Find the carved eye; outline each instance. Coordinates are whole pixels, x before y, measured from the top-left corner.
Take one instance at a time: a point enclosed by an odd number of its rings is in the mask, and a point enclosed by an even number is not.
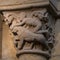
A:
[[[11,15],[11,14],[7,16],[9,17],[13,15]]]
[[[12,32],[15,36],[18,35],[16,32]]]
[[[22,20],[19,21],[22,22]]]
[[[14,40],[17,41],[21,41],[18,39]]]
[[[5,20],[8,22],[8,19]]]

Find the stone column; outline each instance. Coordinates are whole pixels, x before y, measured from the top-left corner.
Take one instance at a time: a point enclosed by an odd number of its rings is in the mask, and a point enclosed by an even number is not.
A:
[[[0,60],[2,57],[2,15],[0,13]]]
[[[51,60],[60,60],[60,19],[58,19],[56,20],[55,29],[55,38],[56,42],[52,52],[52,55]]]

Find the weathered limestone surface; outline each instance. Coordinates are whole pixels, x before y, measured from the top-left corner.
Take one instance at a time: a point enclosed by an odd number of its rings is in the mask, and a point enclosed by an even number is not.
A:
[[[16,56],[16,52],[13,44],[13,40],[10,34],[9,27],[7,26],[3,23],[3,29],[2,36],[3,34],[2,39],[2,60],[17,60]]]
[[[45,47],[47,46],[44,46],[45,50],[44,48],[43,50],[43,45],[39,44],[34,42],[34,41],[35,38],[38,43],[42,37],[43,42],[47,41],[45,39],[46,37],[48,41],[50,36],[51,38],[51,35],[54,36],[55,38],[55,45],[53,44],[54,42],[52,42],[52,46],[55,48],[52,49],[52,53],[51,58],[50,60],[60,60],[60,47],[59,49],[60,45],[60,40],[59,42],[60,38],[60,19],[57,19],[56,22],[53,20],[56,20],[52,18],[56,18],[52,16],[52,14],[54,15],[52,11],[52,13],[51,16],[49,12],[48,17],[49,18],[45,18],[48,16],[44,14],[47,14],[43,12],[46,10],[41,8],[40,9],[32,8],[31,10],[27,9],[27,10],[11,11],[10,12],[6,11],[6,13],[5,15],[5,11],[3,11],[3,14],[6,19],[4,19],[6,23],[7,24],[6,26],[3,22],[3,29],[2,36],[3,34],[2,41],[2,60],[46,60],[46,58],[40,55],[34,54],[24,54],[20,56],[19,54],[21,53],[21,50],[31,50],[29,49],[33,50],[34,53],[34,49],[38,50],[42,50],[46,52],[48,49],[50,53],[49,47],[51,48],[53,48],[49,46],[47,49]],[[48,1],[49,0],[34,0],[36,1],[30,0],[20,0],[22,1],[18,0],[0,0],[0,2],[3,2],[1,3],[0,4],[0,10],[6,10],[17,9],[21,8],[19,9],[23,8],[34,7],[41,6],[49,4]],[[48,28],[52,30],[49,30],[49,33],[45,35],[40,32],[42,31],[37,31],[40,29],[38,28],[45,30],[43,29],[48,29]],[[51,5],[53,9],[54,11],[55,9],[56,7],[59,9],[57,10],[60,10],[59,3],[60,3],[59,1],[58,4],[59,5],[57,5],[56,4],[54,9],[54,6]],[[50,34],[50,35],[48,34],[52,32],[55,32],[55,36],[53,34]],[[19,57],[20,58],[17,58],[16,53],[18,53]],[[40,37],[41,33],[43,37],[43,35],[44,35],[43,39],[42,36],[40,39]],[[31,43],[32,40],[34,43],[34,45]],[[36,14],[35,14],[37,9],[38,13]],[[13,19],[12,25],[11,25],[10,24]],[[21,49],[21,47],[23,43],[23,47]],[[58,14],[59,11],[58,12],[56,10],[57,14]],[[43,26],[43,28],[39,28],[42,26]],[[9,28],[7,25],[10,25]],[[32,47],[32,44],[33,46],[33,48],[29,48]],[[41,12],[38,11],[42,11],[42,15]],[[54,38],[51,39],[49,40],[54,40],[52,39]],[[23,13],[20,12],[24,11],[23,12]],[[27,42],[27,43],[24,42],[28,41]],[[50,43],[52,41],[48,42]],[[7,1],[8,3],[5,2]],[[55,1],[54,4],[56,3]],[[22,22],[21,24],[19,23]],[[1,38],[0,41],[1,43]],[[45,24],[46,22],[46,26]],[[55,26],[54,25],[55,22]],[[55,29],[53,28],[55,27]],[[1,50],[1,46],[0,48]],[[0,54],[1,56],[1,52]],[[43,21],[44,20],[46,21]],[[1,27],[1,24],[0,26]],[[18,28],[15,28],[16,27]],[[1,31],[0,32],[1,34]],[[36,38],[37,37],[39,38]],[[1,30],[1,28],[0,29]]]
[[[49,3],[49,1],[47,0],[0,0],[0,10],[6,10],[17,9],[24,8],[35,7],[36,5],[36,7],[40,5],[42,6],[43,5],[48,5]]]
[[[43,57],[45,56],[40,55],[36,55],[39,54],[37,53],[39,49],[39,53],[43,53],[46,55],[45,53],[47,52],[49,54],[50,51],[51,53],[51,48],[53,48],[47,44],[50,43],[49,41],[51,41],[52,46],[53,46],[53,37],[51,36],[53,36],[51,32],[52,32],[53,27],[54,23],[52,20],[54,20],[50,14],[49,14],[45,8],[43,9],[42,7],[41,9],[39,8],[40,9],[32,8],[32,9],[28,10],[30,9],[26,10],[14,11],[9,11],[3,12],[3,16],[5,17],[4,20],[9,27],[7,27],[3,25],[3,29],[4,27],[3,31],[3,49],[5,48],[6,48],[6,45],[7,47],[9,43],[11,43],[11,44],[11,48],[9,47],[7,54],[5,53],[4,55],[4,52],[6,50],[3,50],[3,60],[4,58],[4,56],[5,54],[5,58],[8,59],[6,55],[11,51],[10,48],[11,50],[13,47],[13,52],[14,50],[13,46],[14,47],[12,44],[13,41],[14,41],[15,48],[16,48],[16,52],[14,52],[14,55],[13,56],[17,55],[16,54],[16,53],[17,51],[17,53],[19,56],[19,58],[17,59],[22,60],[27,59],[25,60],[29,59],[27,58],[30,57],[30,60],[34,59],[35,60],[35,59],[38,60],[45,60],[47,59]],[[6,33],[7,32],[10,32],[5,30],[8,30],[9,28],[10,30],[13,34],[14,40],[13,40],[13,38],[11,42],[10,41],[11,38],[10,36],[9,35],[9,33],[7,33],[8,36],[4,36]],[[21,55],[20,57],[19,53],[20,55],[22,50],[24,53],[24,55]],[[28,54],[25,54],[26,52],[23,51],[27,50]],[[10,57],[12,57],[11,60],[13,57],[12,56],[13,55],[7,55]],[[35,52],[37,50],[36,54],[33,54],[34,50]],[[42,33],[46,33],[45,37],[44,34]],[[31,52],[28,51],[32,51],[32,55],[31,53],[30,55]],[[4,41],[5,38],[7,40],[5,41]],[[15,59],[17,57],[14,57]],[[8,41],[9,41],[9,42],[5,42]],[[8,37],[10,37],[9,39]],[[43,47],[44,45],[44,49]],[[40,52],[41,51],[43,52]]]

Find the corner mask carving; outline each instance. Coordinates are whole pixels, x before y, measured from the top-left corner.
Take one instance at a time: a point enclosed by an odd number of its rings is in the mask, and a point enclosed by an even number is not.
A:
[[[10,28],[10,29],[14,36],[14,45],[17,51],[17,57],[18,57],[23,54],[38,54],[43,56],[47,58],[48,60],[51,56],[51,52],[54,45],[54,37],[53,30],[49,23],[50,23],[49,18],[49,14],[46,9],[41,9],[43,10],[36,10],[25,12],[27,11],[19,11],[15,12],[17,11],[13,12],[3,12],[4,18],[5,16],[4,20],[6,23]]]

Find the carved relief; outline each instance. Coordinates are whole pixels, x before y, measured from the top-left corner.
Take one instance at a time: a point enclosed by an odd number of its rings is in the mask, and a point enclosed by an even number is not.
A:
[[[31,14],[28,16],[29,13],[26,13],[26,11],[18,12],[20,13],[16,12],[3,12],[4,18],[5,16],[4,20],[6,23],[10,28],[10,29],[14,36],[14,44],[17,50],[17,56],[20,56],[22,54],[28,54],[26,53],[33,54],[39,54],[47,58],[48,59],[49,59],[51,55],[51,51],[53,47],[54,43],[54,35],[52,35],[52,29],[49,25],[48,13],[46,9],[43,9],[40,11],[41,10],[37,11],[38,10],[34,11],[30,11]],[[26,42],[28,46],[28,44],[30,44],[27,48],[26,46]],[[40,47],[37,47],[38,46]]]

